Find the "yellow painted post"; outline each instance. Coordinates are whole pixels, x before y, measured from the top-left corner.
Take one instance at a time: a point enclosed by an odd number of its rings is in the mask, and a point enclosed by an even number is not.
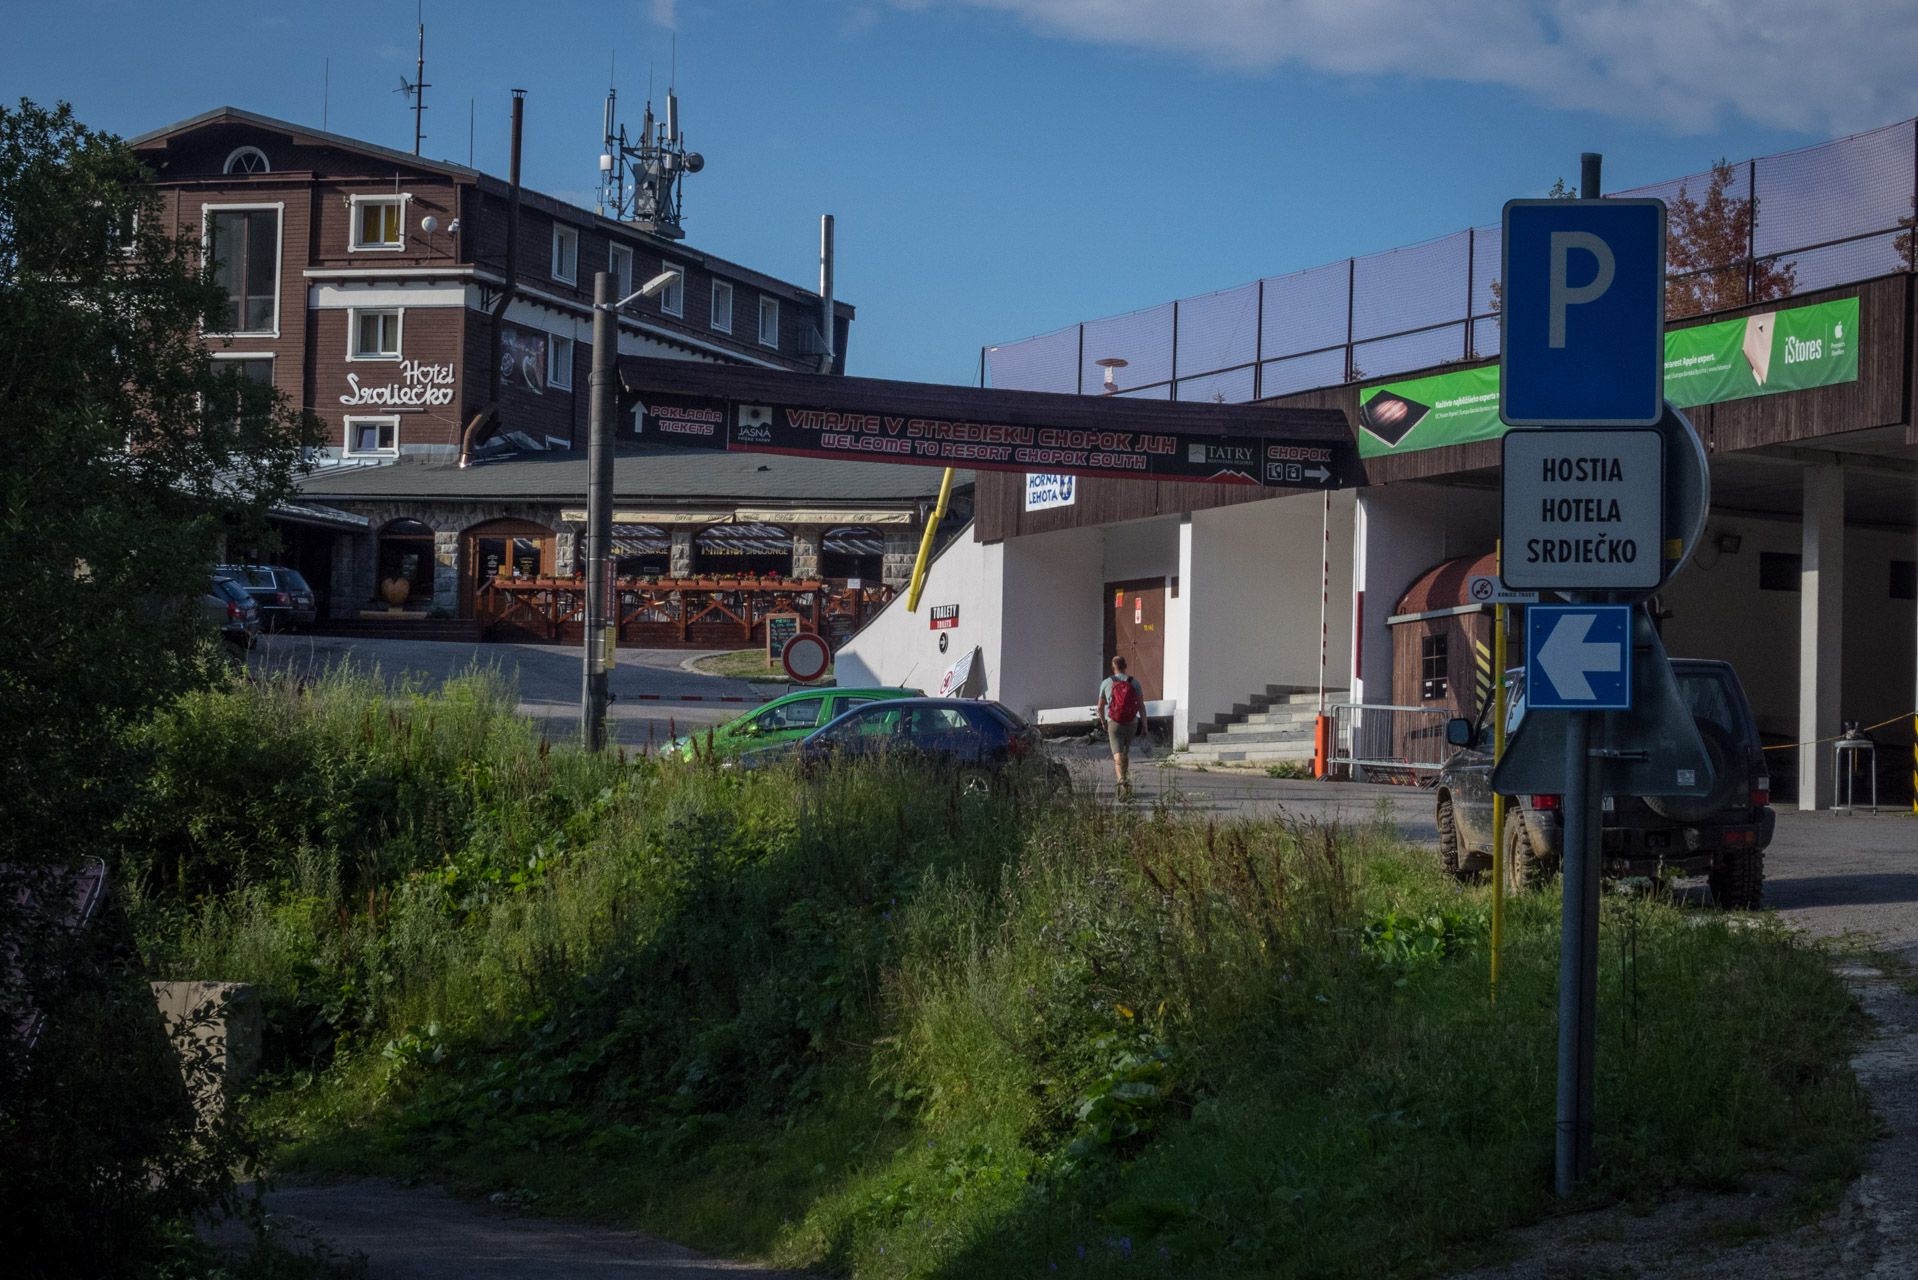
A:
[[[1490,971],[1491,999],[1496,1000],[1502,942],[1506,876],[1504,838],[1506,814],[1505,798],[1493,793],[1493,898]],[[1499,604],[1495,608],[1494,675],[1494,764],[1502,758],[1506,735],[1507,605]]]
[[[936,507],[928,519],[910,582],[906,607],[909,612],[916,612],[938,527],[947,512],[954,476],[953,468],[946,468],[944,474]]]

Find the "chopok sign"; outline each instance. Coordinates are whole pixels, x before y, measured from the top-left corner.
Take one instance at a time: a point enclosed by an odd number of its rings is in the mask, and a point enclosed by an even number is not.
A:
[[[379,386],[362,386],[357,373],[348,373],[350,392],[340,397],[340,404],[348,406],[417,407],[435,407],[450,404],[455,392],[455,366],[450,361],[442,366],[415,361],[402,361],[399,365],[401,381]]]

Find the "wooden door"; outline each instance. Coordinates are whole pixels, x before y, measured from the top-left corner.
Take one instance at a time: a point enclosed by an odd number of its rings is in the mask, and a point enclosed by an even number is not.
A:
[[[1112,655],[1125,657],[1128,673],[1137,679],[1148,702],[1163,698],[1166,581],[1162,577],[1109,583],[1105,584],[1105,630],[1103,655],[1107,674]]]

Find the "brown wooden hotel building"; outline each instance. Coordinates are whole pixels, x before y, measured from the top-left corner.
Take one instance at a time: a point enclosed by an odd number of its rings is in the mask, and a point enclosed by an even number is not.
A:
[[[487,174],[224,106],[131,140],[156,175],[175,230],[200,233],[232,297],[229,332],[208,336],[217,360],[237,361],[319,416],[328,431],[300,500],[279,513],[285,556],[323,591],[334,619],[383,608],[379,583],[400,576],[412,583],[407,606],[470,617],[503,558],[525,578],[570,578],[583,517],[593,274],[612,270],[622,296],[666,268],[683,278],[656,298],[634,301],[620,314],[620,353],[818,372],[824,350],[819,294],[531,190],[522,191],[514,295],[502,318],[499,422],[470,467],[457,465],[463,429],[489,401],[493,313],[506,281],[508,182]],[[628,569],[657,576],[753,572],[815,580],[832,567],[870,588],[907,573],[937,471],[809,460],[663,455],[644,466],[645,450],[622,450],[615,496]],[[842,372],[854,308],[834,303],[834,373]]]

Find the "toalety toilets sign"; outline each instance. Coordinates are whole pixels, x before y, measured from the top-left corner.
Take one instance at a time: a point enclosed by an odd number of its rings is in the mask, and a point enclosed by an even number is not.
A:
[[[406,408],[438,407],[452,403],[455,389],[454,363],[436,365],[415,361],[401,361],[398,367],[401,380],[378,386],[362,386],[358,374],[348,373],[349,392],[339,398],[342,405]]]
[[[1665,333],[1664,389],[1667,401],[1680,408],[1851,382],[1858,378],[1859,303],[1856,297],[1812,305],[1781,309]],[[1493,365],[1375,387],[1361,393],[1359,456],[1377,457],[1498,438],[1507,430],[1499,418],[1499,368]]]

